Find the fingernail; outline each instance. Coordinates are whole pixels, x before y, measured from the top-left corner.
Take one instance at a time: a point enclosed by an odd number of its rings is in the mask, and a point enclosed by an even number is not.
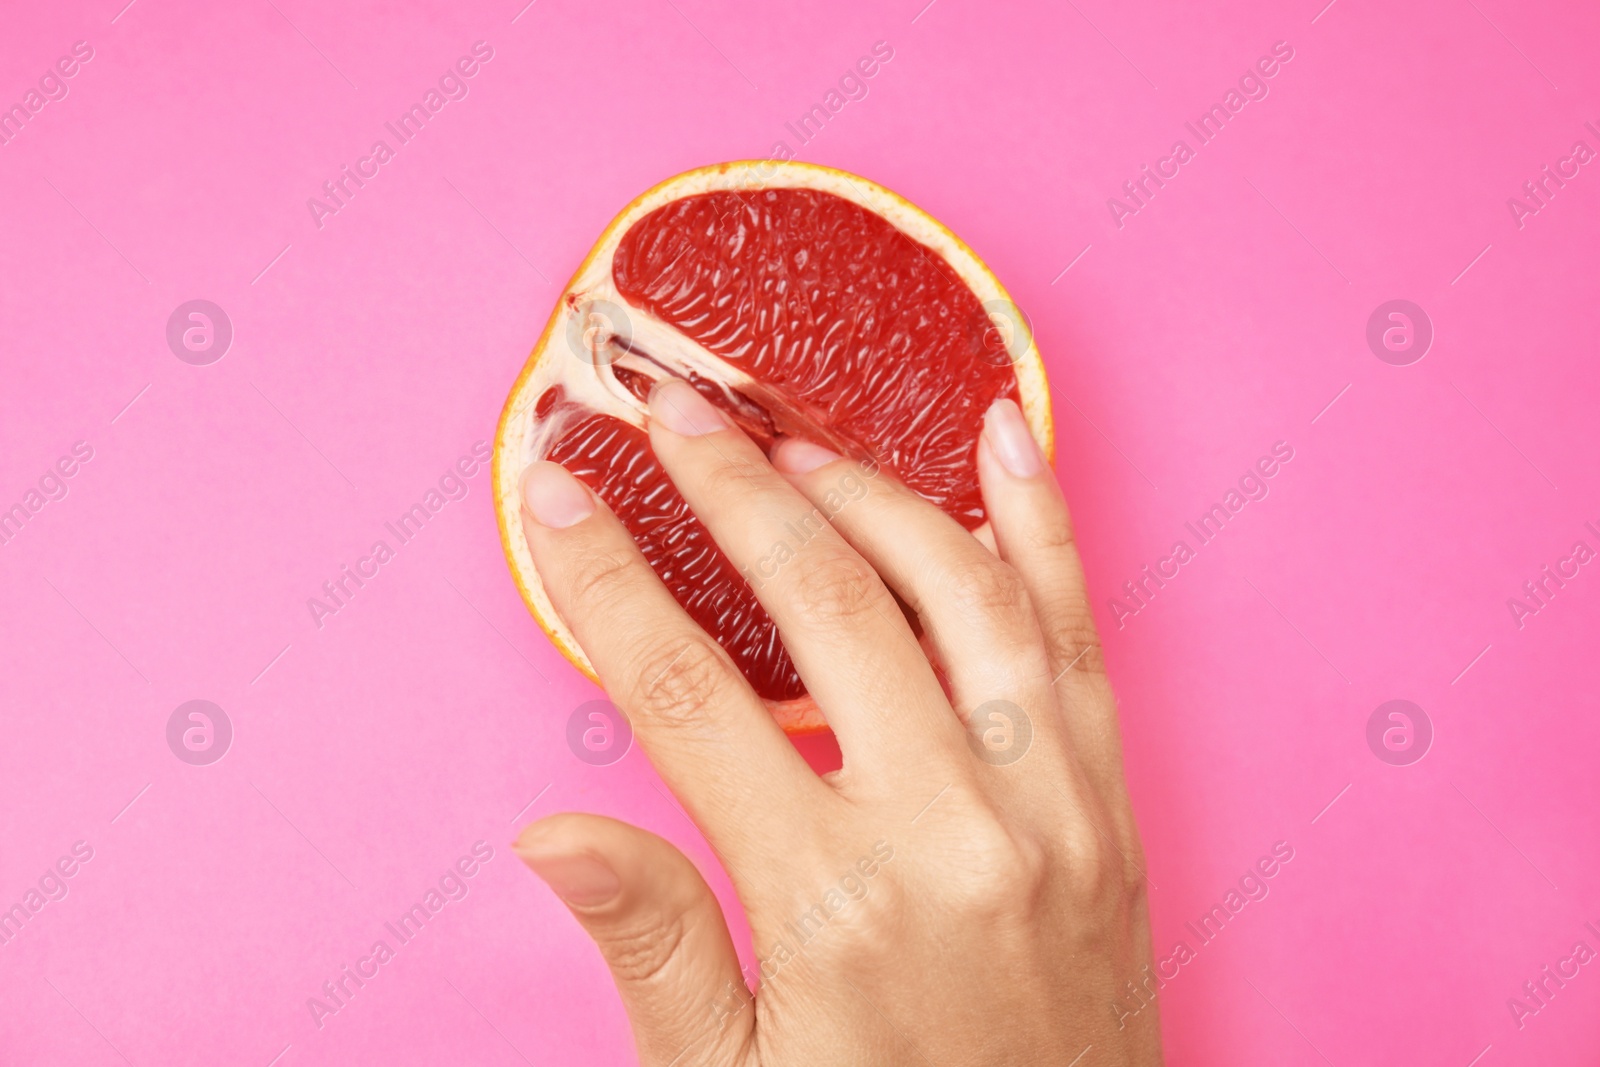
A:
[[[724,413],[713,405],[688,383],[678,379],[667,379],[657,383],[650,396],[650,410],[651,418],[673,432],[683,436],[699,436],[731,428],[733,424]]]
[[[524,473],[522,484],[522,499],[527,510],[537,522],[548,528],[559,529],[570,527],[593,513],[595,506],[593,497],[585,486],[558,464],[540,460]]]
[[[1003,467],[1014,477],[1029,478],[1038,475],[1044,468],[1043,456],[1017,404],[1009,399],[1001,399],[994,402],[985,414],[983,435]]]
[[[781,472],[791,474],[804,474],[841,458],[837,453],[805,440],[793,438],[786,438],[779,442],[771,457],[774,466]]]
[[[569,904],[580,906],[597,906],[615,898],[621,890],[620,880],[611,867],[598,858],[588,854],[561,854],[541,855],[519,842],[513,846],[522,860],[560,897]]]

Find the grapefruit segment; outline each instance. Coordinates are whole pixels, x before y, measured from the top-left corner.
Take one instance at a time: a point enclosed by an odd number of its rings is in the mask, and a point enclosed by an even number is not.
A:
[[[644,430],[608,415],[593,414],[575,422],[543,457],[561,464],[605,500],[632,533],[647,561],[685,610],[704,630],[716,637],[758,693],[767,701],[789,701],[801,696],[805,691],[772,623],[731,561],[720,551],[656,460]]]
[[[824,426],[877,456],[915,490],[973,528],[983,521],[973,447],[984,412],[994,399],[1016,395],[1016,379],[998,333],[978,298],[943,260],[875,213],[842,197],[803,187],[705,193],[683,197],[651,212],[628,230],[614,255],[613,276],[622,300],[677,329],[713,356],[742,370],[798,407],[807,423]]]
[[[721,643],[784,728],[795,734],[826,728],[767,615],[744,578],[693,515],[650,450],[645,430],[648,390],[665,376],[681,377],[726,412],[763,448],[785,435],[805,437],[865,462],[879,464],[988,541],[975,461],[983,414],[996,398],[1015,398],[1048,456],[1052,442],[1047,386],[1027,322],[986,267],[942,225],[887,190],[842,172],[806,164],[759,161],[692,170],[645,193],[613,221],[568,286],[506,403],[496,440],[494,480],[498,518],[511,570],[534,616],[568,658],[593,678],[593,671],[543,591],[524,540],[518,488],[521,472],[537,458],[558,461],[606,501],[632,533],[646,559],[690,616]]]

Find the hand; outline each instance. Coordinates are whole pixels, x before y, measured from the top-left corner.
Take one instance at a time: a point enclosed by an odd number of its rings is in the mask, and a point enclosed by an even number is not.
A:
[[[866,485],[756,591],[840,742],[843,769],[820,778],[807,766],[721,649],[679,609],[612,512],[560,466],[539,462],[523,479],[529,545],[546,588],[652,761],[721,858],[746,911],[763,977],[750,993],[717,902],[691,861],[664,839],[617,821],[579,813],[552,816],[525,829],[515,848],[565,902],[605,955],[628,1012],[644,1067],[882,1065],[1160,1064],[1159,1025],[1146,967],[1152,957],[1142,854],[1123,778],[1118,727],[1064,501],[1015,404],[1001,400],[987,414],[977,461],[998,557],[952,519],[893,480],[802,440],[781,441],[771,460],[690,386],[672,380],[651,395],[650,443],[681,493],[737,567],[748,567],[838,486]],[[913,609],[939,669],[934,668],[889,589]]]

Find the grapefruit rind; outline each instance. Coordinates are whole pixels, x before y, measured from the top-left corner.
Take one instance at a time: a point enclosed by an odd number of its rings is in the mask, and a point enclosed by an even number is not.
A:
[[[533,404],[551,384],[570,380],[559,374],[560,341],[575,310],[574,294],[616,294],[611,277],[612,259],[622,237],[635,222],[671,201],[706,192],[776,188],[805,188],[831,193],[872,211],[943,258],[986,308],[1017,308],[1004,287],[977,255],[944,225],[902,197],[876,183],[838,169],[797,161],[745,160],[697,168],[665,180],[638,196],[610,222],[569,281],[511,390],[496,428],[491,474],[498,527],[511,575],[533,617],[565,658],[593,682],[601,683],[592,665],[549,598],[539,578],[523,533],[520,478],[532,458],[536,436]],[[1030,331],[1024,326],[1004,335],[1017,379],[1019,405],[1047,460],[1054,456],[1053,422],[1044,365]],[[809,694],[793,700],[767,703],[775,719],[791,736],[827,731],[826,721]],[[973,533],[992,547],[987,522]],[[1021,314],[1010,314],[1013,323],[1027,323]]]

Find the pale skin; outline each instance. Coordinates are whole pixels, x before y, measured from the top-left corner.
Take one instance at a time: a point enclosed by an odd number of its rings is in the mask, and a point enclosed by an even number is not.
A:
[[[813,1067],[817,1065],[1149,1065],[1161,1062],[1157,1003],[1135,1011],[1127,982],[1147,991],[1151,946],[1142,851],[1124,780],[1118,724],[1063,496],[1014,403],[1001,400],[987,413],[976,459],[997,552],[895,480],[801,440],[782,440],[769,457],[686,384],[671,381],[651,394],[650,443],[683,496],[736,566],[764,565],[757,593],[839,741],[843,769],[820,777],[801,758],[723,650],[678,607],[608,507],[555,463],[536,463],[523,478],[524,527],[542,581],[651,761],[718,854],[746,911],[762,980],[749,990],[719,905],[696,867],[670,842],[622,822],[587,814],[557,814],[526,827],[514,847],[570,909],[611,967],[644,1067]],[[818,512],[832,516],[780,567],[769,561],[786,527]],[[889,590],[915,611],[936,669]],[[840,508],[838,492],[854,476],[867,489]]]

